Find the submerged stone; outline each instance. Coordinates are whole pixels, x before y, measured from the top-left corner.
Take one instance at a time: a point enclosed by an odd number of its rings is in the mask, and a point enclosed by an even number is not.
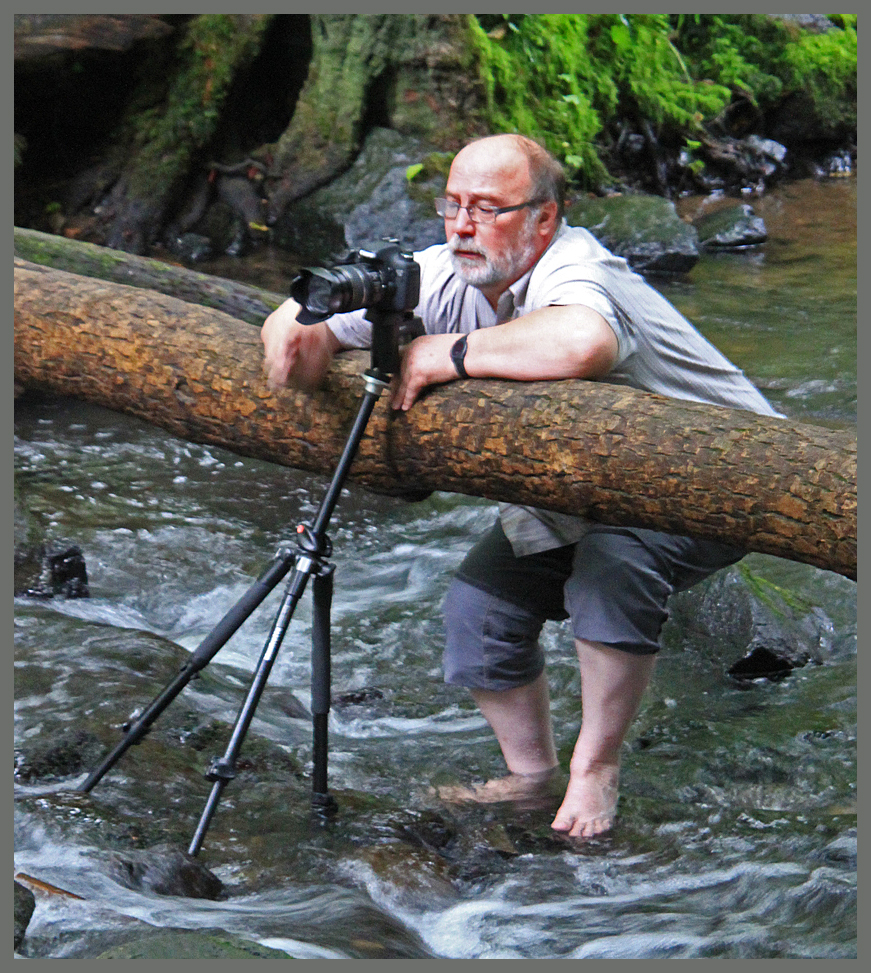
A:
[[[81,548],[70,540],[59,538],[47,541],[32,548],[23,547],[15,550],[15,566],[14,589],[16,595],[46,599],[60,596],[71,599],[89,597],[89,591],[86,564]]]
[[[111,877],[127,888],[137,890],[148,889],[160,895],[171,895],[202,899],[217,900],[224,897],[223,883],[206,867],[178,849],[165,845],[159,845],[144,851],[128,851],[112,853],[109,861]]]
[[[702,217],[694,221],[699,240],[704,247],[714,249],[739,248],[761,244],[767,240],[768,234],[763,218],[757,216],[750,205],[742,204],[728,207]]]

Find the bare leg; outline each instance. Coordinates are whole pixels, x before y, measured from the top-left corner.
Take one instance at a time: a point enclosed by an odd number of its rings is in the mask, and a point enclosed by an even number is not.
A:
[[[576,640],[582,680],[582,726],[570,764],[570,781],[562,804],[551,826],[573,837],[591,837],[609,830],[613,824],[617,805],[621,746],[638,709],[654,668],[655,656],[630,654],[600,643]]]
[[[473,689],[472,695],[494,732],[510,772],[509,776],[492,780],[472,789],[460,787],[444,787],[439,789],[439,794],[443,799],[493,802],[528,797],[547,792],[556,775],[558,764],[552,729],[549,694],[546,676],[543,672],[534,682],[517,688],[501,691]]]
[[[473,689],[471,694],[496,735],[510,772],[517,774],[536,774],[553,769],[558,764],[552,729],[549,692],[544,671],[535,681],[527,685],[503,691]]]

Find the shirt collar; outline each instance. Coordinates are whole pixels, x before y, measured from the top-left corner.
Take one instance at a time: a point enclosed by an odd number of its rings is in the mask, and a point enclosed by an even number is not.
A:
[[[501,295],[497,304],[497,317],[500,323],[509,318],[515,308],[521,306],[525,303],[526,294],[531,276],[538,264],[547,252],[562,234],[567,224],[564,218],[559,227],[546,248],[532,267],[517,280],[508,287],[506,291]],[[508,305],[508,295],[510,295],[510,305]],[[506,306],[502,307],[504,301]]]

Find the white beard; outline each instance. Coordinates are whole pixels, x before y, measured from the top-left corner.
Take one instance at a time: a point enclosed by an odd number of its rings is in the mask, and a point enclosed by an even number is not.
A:
[[[448,242],[453,269],[459,278],[469,285],[481,288],[516,280],[528,269],[535,256],[535,239],[533,233],[533,219],[529,219],[524,226],[520,241],[519,249],[509,253],[494,254],[483,249],[480,245],[464,242],[455,233]],[[466,258],[456,253],[457,249],[479,254],[484,261]]]

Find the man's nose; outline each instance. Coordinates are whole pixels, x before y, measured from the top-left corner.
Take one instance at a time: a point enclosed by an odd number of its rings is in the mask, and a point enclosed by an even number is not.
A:
[[[458,210],[457,216],[454,219],[454,231],[464,235],[470,235],[474,234],[476,224],[472,221],[466,208],[462,207]]]

